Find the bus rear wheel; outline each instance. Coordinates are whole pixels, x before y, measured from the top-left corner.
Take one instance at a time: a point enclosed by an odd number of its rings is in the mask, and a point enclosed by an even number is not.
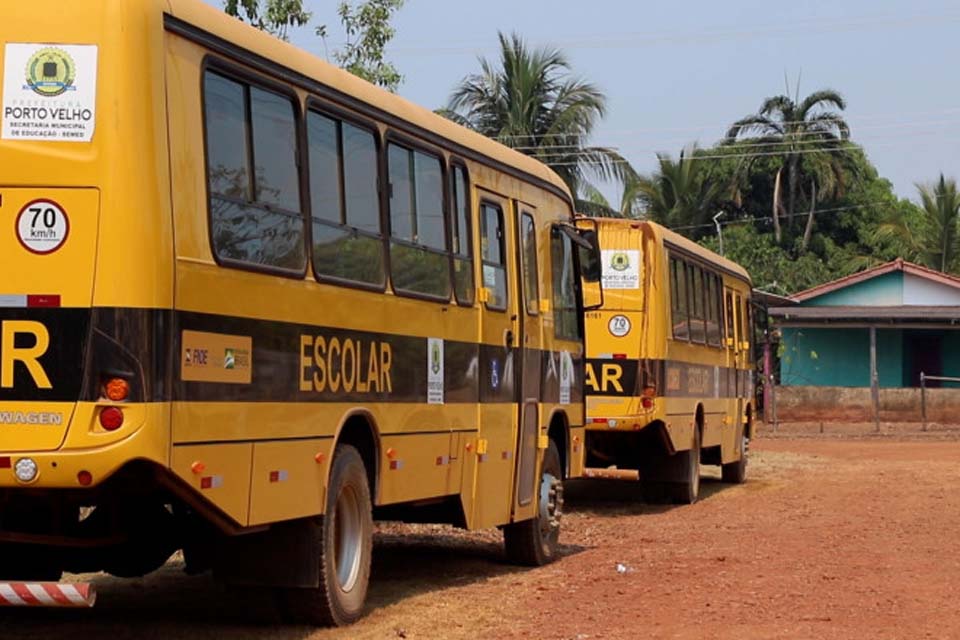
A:
[[[746,481],[748,457],[748,452],[749,440],[744,429],[740,435],[741,440],[740,453],[740,457],[736,462],[721,465],[722,482],[736,484],[741,484]]]
[[[553,561],[558,557],[560,525],[563,509],[563,496],[562,473],[559,451],[552,439],[545,453],[542,467],[538,509],[536,518],[509,524],[504,527],[504,540],[507,557],[513,563],[528,566],[541,566]]]
[[[641,462],[640,467],[641,489],[644,501],[649,504],[694,504],[699,496],[700,480],[701,435],[699,429],[694,430],[694,440],[690,449],[678,452],[671,456],[662,455]]]
[[[362,615],[369,582],[372,550],[372,505],[366,471],[361,455],[354,446],[342,445],[337,447],[332,466],[327,494],[326,514],[319,531],[320,559],[320,579],[318,588],[290,589],[286,594],[288,608],[293,616],[306,623],[325,626],[343,626],[357,621]]]
[[[699,428],[694,428],[694,441],[690,450],[675,454],[676,475],[682,479],[677,482],[673,482],[667,485],[670,500],[675,504],[686,505],[693,504],[699,499],[700,482],[701,436]]]

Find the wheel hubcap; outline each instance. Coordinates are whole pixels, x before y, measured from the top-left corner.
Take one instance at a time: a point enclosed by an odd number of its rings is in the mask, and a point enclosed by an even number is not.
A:
[[[351,487],[344,487],[341,492],[336,504],[334,520],[335,550],[335,557],[337,577],[340,588],[345,592],[351,591],[356,584],[360,572],[362,548],[362,519],[359,501],[357,494]]]

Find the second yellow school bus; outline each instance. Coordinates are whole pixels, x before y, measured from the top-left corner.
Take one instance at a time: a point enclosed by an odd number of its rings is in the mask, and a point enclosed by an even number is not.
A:
[[[585,388],[588,420],[587,466],[638,469],[647,501],[693,503],[699,495],[701,463],[722,465],[723,480],[737,483],[745,481],[748,443],[753,434],[753,365],[750,314],[751,279],[743,268],[655,223],[617,219],[586,219],[586,226],[596,226],[602,251],[603,307],[586,314],[587,356]]]
[[[584,432],[582,302],[571,193],[547,167],[350,75],[194,0],[37,1],[5,4],[2,14],[3,132],[0,141],[0,326],[0,580],[57,580],[63,571],[143,576],[182,548],[188,572],[211,570],[228,583],[279,588],[292,613],[311,622],[344,624],[361,616],[369,581],[373,518],[450,523],[471,529],[503,527],[508,557],[525,564],[548,563],[557,553],[564,478],[581,474]]]

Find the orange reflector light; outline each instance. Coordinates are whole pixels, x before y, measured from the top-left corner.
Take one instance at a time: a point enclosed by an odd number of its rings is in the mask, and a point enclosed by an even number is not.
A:
[[[114,431],[120,428],[123,424],[124,418],[122,410],[116,407],[107,407],[101,411],[99,418],[100,423],[103,428],[108,431]]]
[[[196,461],[192,463],[191,468],[192,473],[199,475],[203,473],[206,469],[206,465],[200,461]]]
[[[386,452],[386,456],[390,459],[394,459],[396,455],[396,451],[392,448],[388,448]]]
[[[93,481],[93,476],[89,471],[83,470],[78,473],[77,476],[78,483],[82,486],[90,486]]]
[[[325,458],[325,454],[322,452],[318,452],[314,457],[315,462],[318,464],[322,464]]]
[[[106,397],[110,400],[116,402],[126,401],[129,396],[130,392],[130,387],[128,382],[121,378],[113,378],[106,383],[105,388]]]

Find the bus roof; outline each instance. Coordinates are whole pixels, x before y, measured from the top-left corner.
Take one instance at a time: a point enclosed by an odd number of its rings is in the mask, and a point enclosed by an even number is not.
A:
[[[648,228],[660,242],[675,246],[682,250],[699,258],[708,263],[717,265],[729,273],[738,277],[747,283],[752,284],[751,276],[742,266],[720,255],[657,223],[651,221],[619,218],[597,218],[598,221],[605,225],[616,225],[633,224]]]
[[[353,99],[424,132],[432,132],[459,147],[485,159],[514,169],[540,181],[560,192],[569,202],[573,202],[568,188],[558,175],[542,163],[436,114],[429,110],[380,88],[328,63],[309,53],[250,26],[199,0],[166,0],[172,16],[192,28],[211,35],[240,54],[248,52]],[[252,62],[241,57],[239,62]]]

